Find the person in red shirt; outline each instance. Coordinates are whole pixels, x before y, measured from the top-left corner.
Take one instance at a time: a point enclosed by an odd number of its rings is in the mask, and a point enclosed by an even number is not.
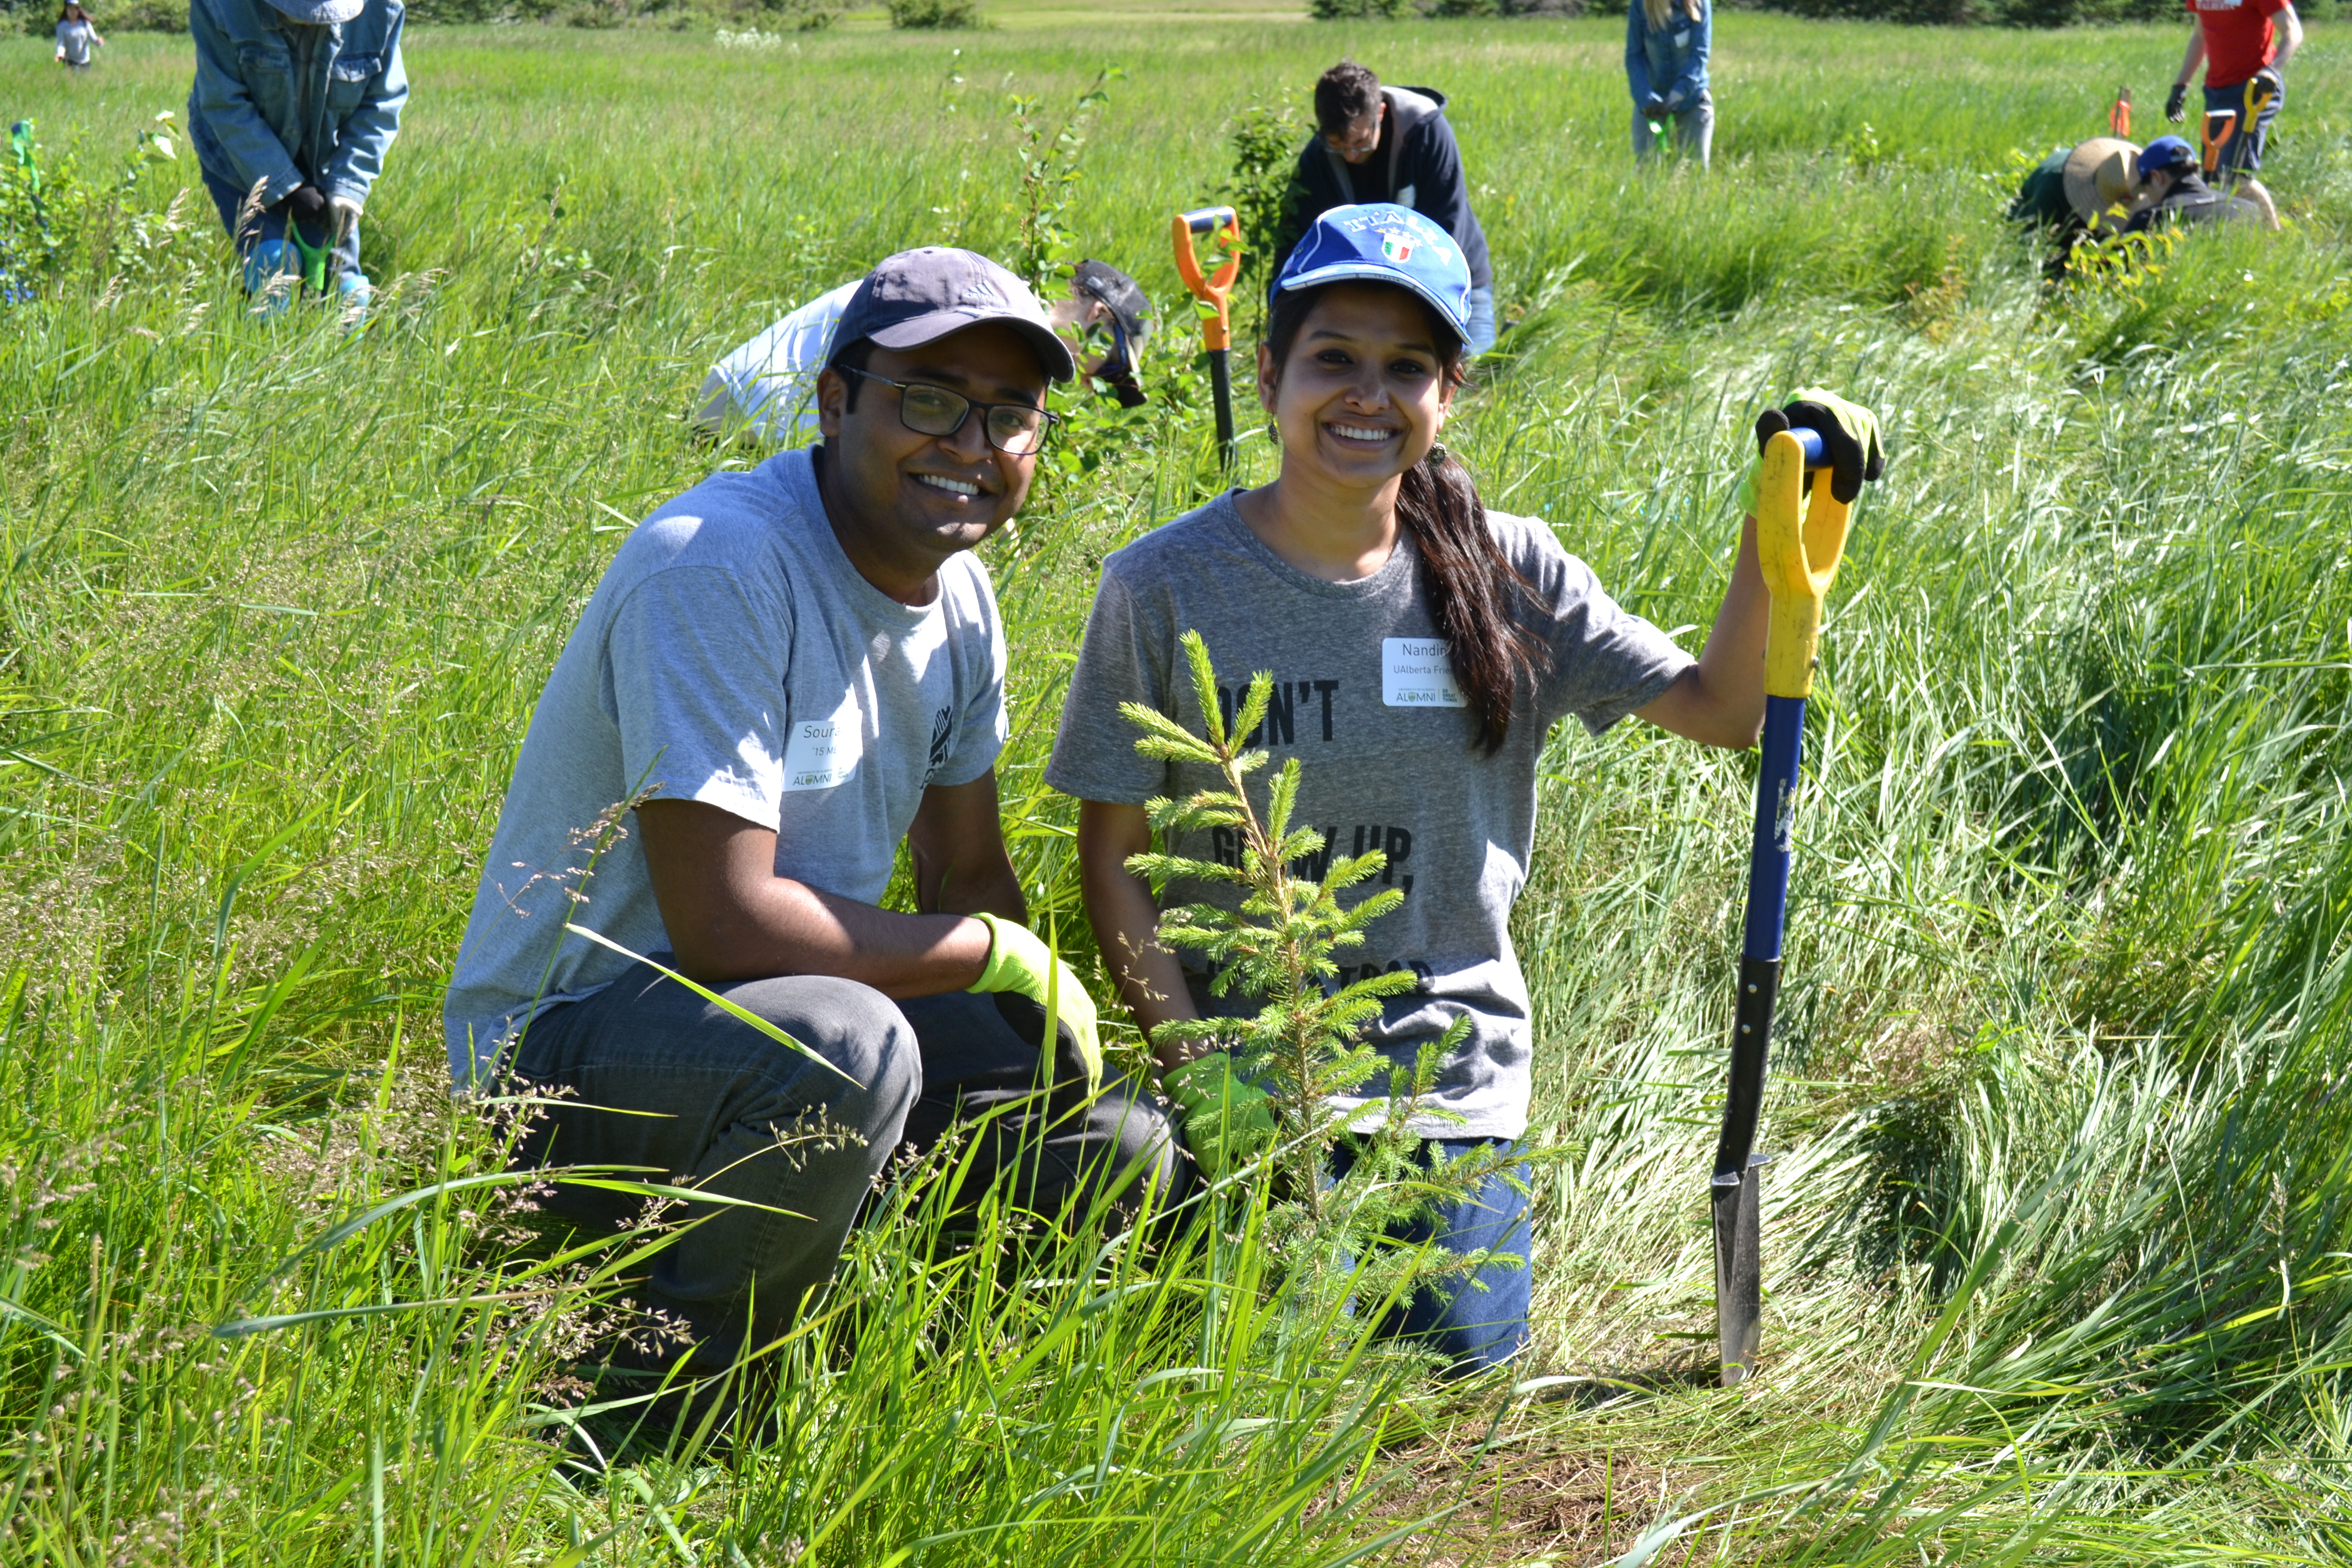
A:
[[[2201,61],[2205,65],[2204,108],[2205,175],[2225,189],[2238,187],[2259,206],[2269,227],[2280,227],[2273,199],[2252,174],[2259,168],[2265,136],[2284,103],[2283,70],[2304,39],[2302,26],[2290,0],[2184,0],[2197,22],[2166,107],[2167,119],[2177,123],[2184,119],[2188,85]]]

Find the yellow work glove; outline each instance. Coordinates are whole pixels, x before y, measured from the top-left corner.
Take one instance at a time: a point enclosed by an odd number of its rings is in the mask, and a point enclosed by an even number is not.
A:
[[[980,980],[967,989],[973,993],[1015,993],[1034,1001],[1046,1014],[1050,1027],[1055,1020],[1070,1027],[1086,1067],[1089,1096],[1100,1092],[1103,1071],[1096,1005],[1072,971],[1040,937],[1024,926],[984,912],[971,916],[990,927],[992,943]]]
[[[1211,1052],[1163,1075],[1162,1085],[1182,1112],[1182,1136],[1201,1168],[1213,1181],[1222,1179],[1262,1152],[1274,1142],[1276,1131],[1268,1095],[1259,1087],[1235,1076],[1227,1052]]]

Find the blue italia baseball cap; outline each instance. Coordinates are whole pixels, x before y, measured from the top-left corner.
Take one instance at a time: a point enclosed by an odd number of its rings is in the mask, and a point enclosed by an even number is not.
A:
[[[1291,252],[1274,285],[1276,292],[1293,291],[1340,281],[1381,282],[1406,288],[1435,308],[1444,321],[1467,341],[1471,277],[1462,250],[1446,231],[1410,208],[1384,203],[1341,206],[1324,213]]]
[[[2167,135],[2152,140],[2138,154],[2137,171],[2138,181],[2144,184],[2152,174],[2196,166],[2197,157],[2184,138],[2175,135]]]

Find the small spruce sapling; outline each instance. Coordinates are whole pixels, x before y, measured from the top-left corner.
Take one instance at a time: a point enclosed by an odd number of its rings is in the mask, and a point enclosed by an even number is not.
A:
[[[1268,762],[1266,752],[1244,748],[1262,722],[1271,699],[1272,675],[1258,671],[1232,722],[1223,720],[1213,663],[1200,634],[1188,630],[1181,640],[1206,733],[1198,735],[1143,703],[1124,703],[1121,712],[1145,732],[1136,745],[1144,755],[1210,770],[1217,781],[1182,799],[1153,798],[1146,811],[1160,836],[1223,827],[1235,832],[1238,866],[1157,852],[1130,857],[1128,868],[1160,888],[1183,882],[1221,883],[1242,890],[1237,910],[1196,901],[1166,908],[1157,931],[1162,943],[1201,954],[1213,973],[1213,994],[1237,994],[1258,1003],[1255,1016],[1165,1022],[1156,1039],[1228,1050],[1240,1075],[1265,1087],[1277,1130],[1270,1167],[1304,1247],[1290,1248],[1296,1265],[1328,1271],[1333,1285],[1369,1301],[1393,1298],[1505,1258],[1394,1245],[1388,1235],[1443,1203],[1469,1197],[1499,1173],[1515,1181],[1517,1155],[1499,1145],[1449,1162],[1432,1161],[1412,1122],[1454,1119],[1427,1100],[1443,1058],[1468,1035],[1467,1016],[1423,1047],[1408,1069],[1363,1041],[1363,1026],[1381,1014],[1383,998],[1412,991],[1419,978],[1409,971],[1376,973],[1337,987],[1339,950],[1362,945],[1366,927],[1403,901],[1400,889],[1381,889],[1348,907],[1338,895],[1378,874],[1387,861],[1381,851],[1330,857],[1320,879],[1306,874],[1326,846],[1320,832],[1292,826],[1302,769],[1295,757],[1270,782],[1263,817],[1250,799],[1245,778]],[[1333,1105],[1382,1073],[1389,1079],[1384,1105]],[[1331,1150],[1342,1137],[1354,1140],[1356,1159],[1344,1177],[1331,1178]]]

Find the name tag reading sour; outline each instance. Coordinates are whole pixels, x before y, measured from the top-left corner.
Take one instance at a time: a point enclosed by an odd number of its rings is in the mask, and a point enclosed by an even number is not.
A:
[[[784,762],[782,788],[787,792],[831,789],[847,781],[863,757],[863,718],[852,694],[845,695],[842,707],[831,718],[796,721],[791,726]]]
[[[1467,702],[1456,686],[1451,666],[1449,646],[1443,638],[1383,638],[1382,672],[1382,700],[1385,706],[1466,708]]]

